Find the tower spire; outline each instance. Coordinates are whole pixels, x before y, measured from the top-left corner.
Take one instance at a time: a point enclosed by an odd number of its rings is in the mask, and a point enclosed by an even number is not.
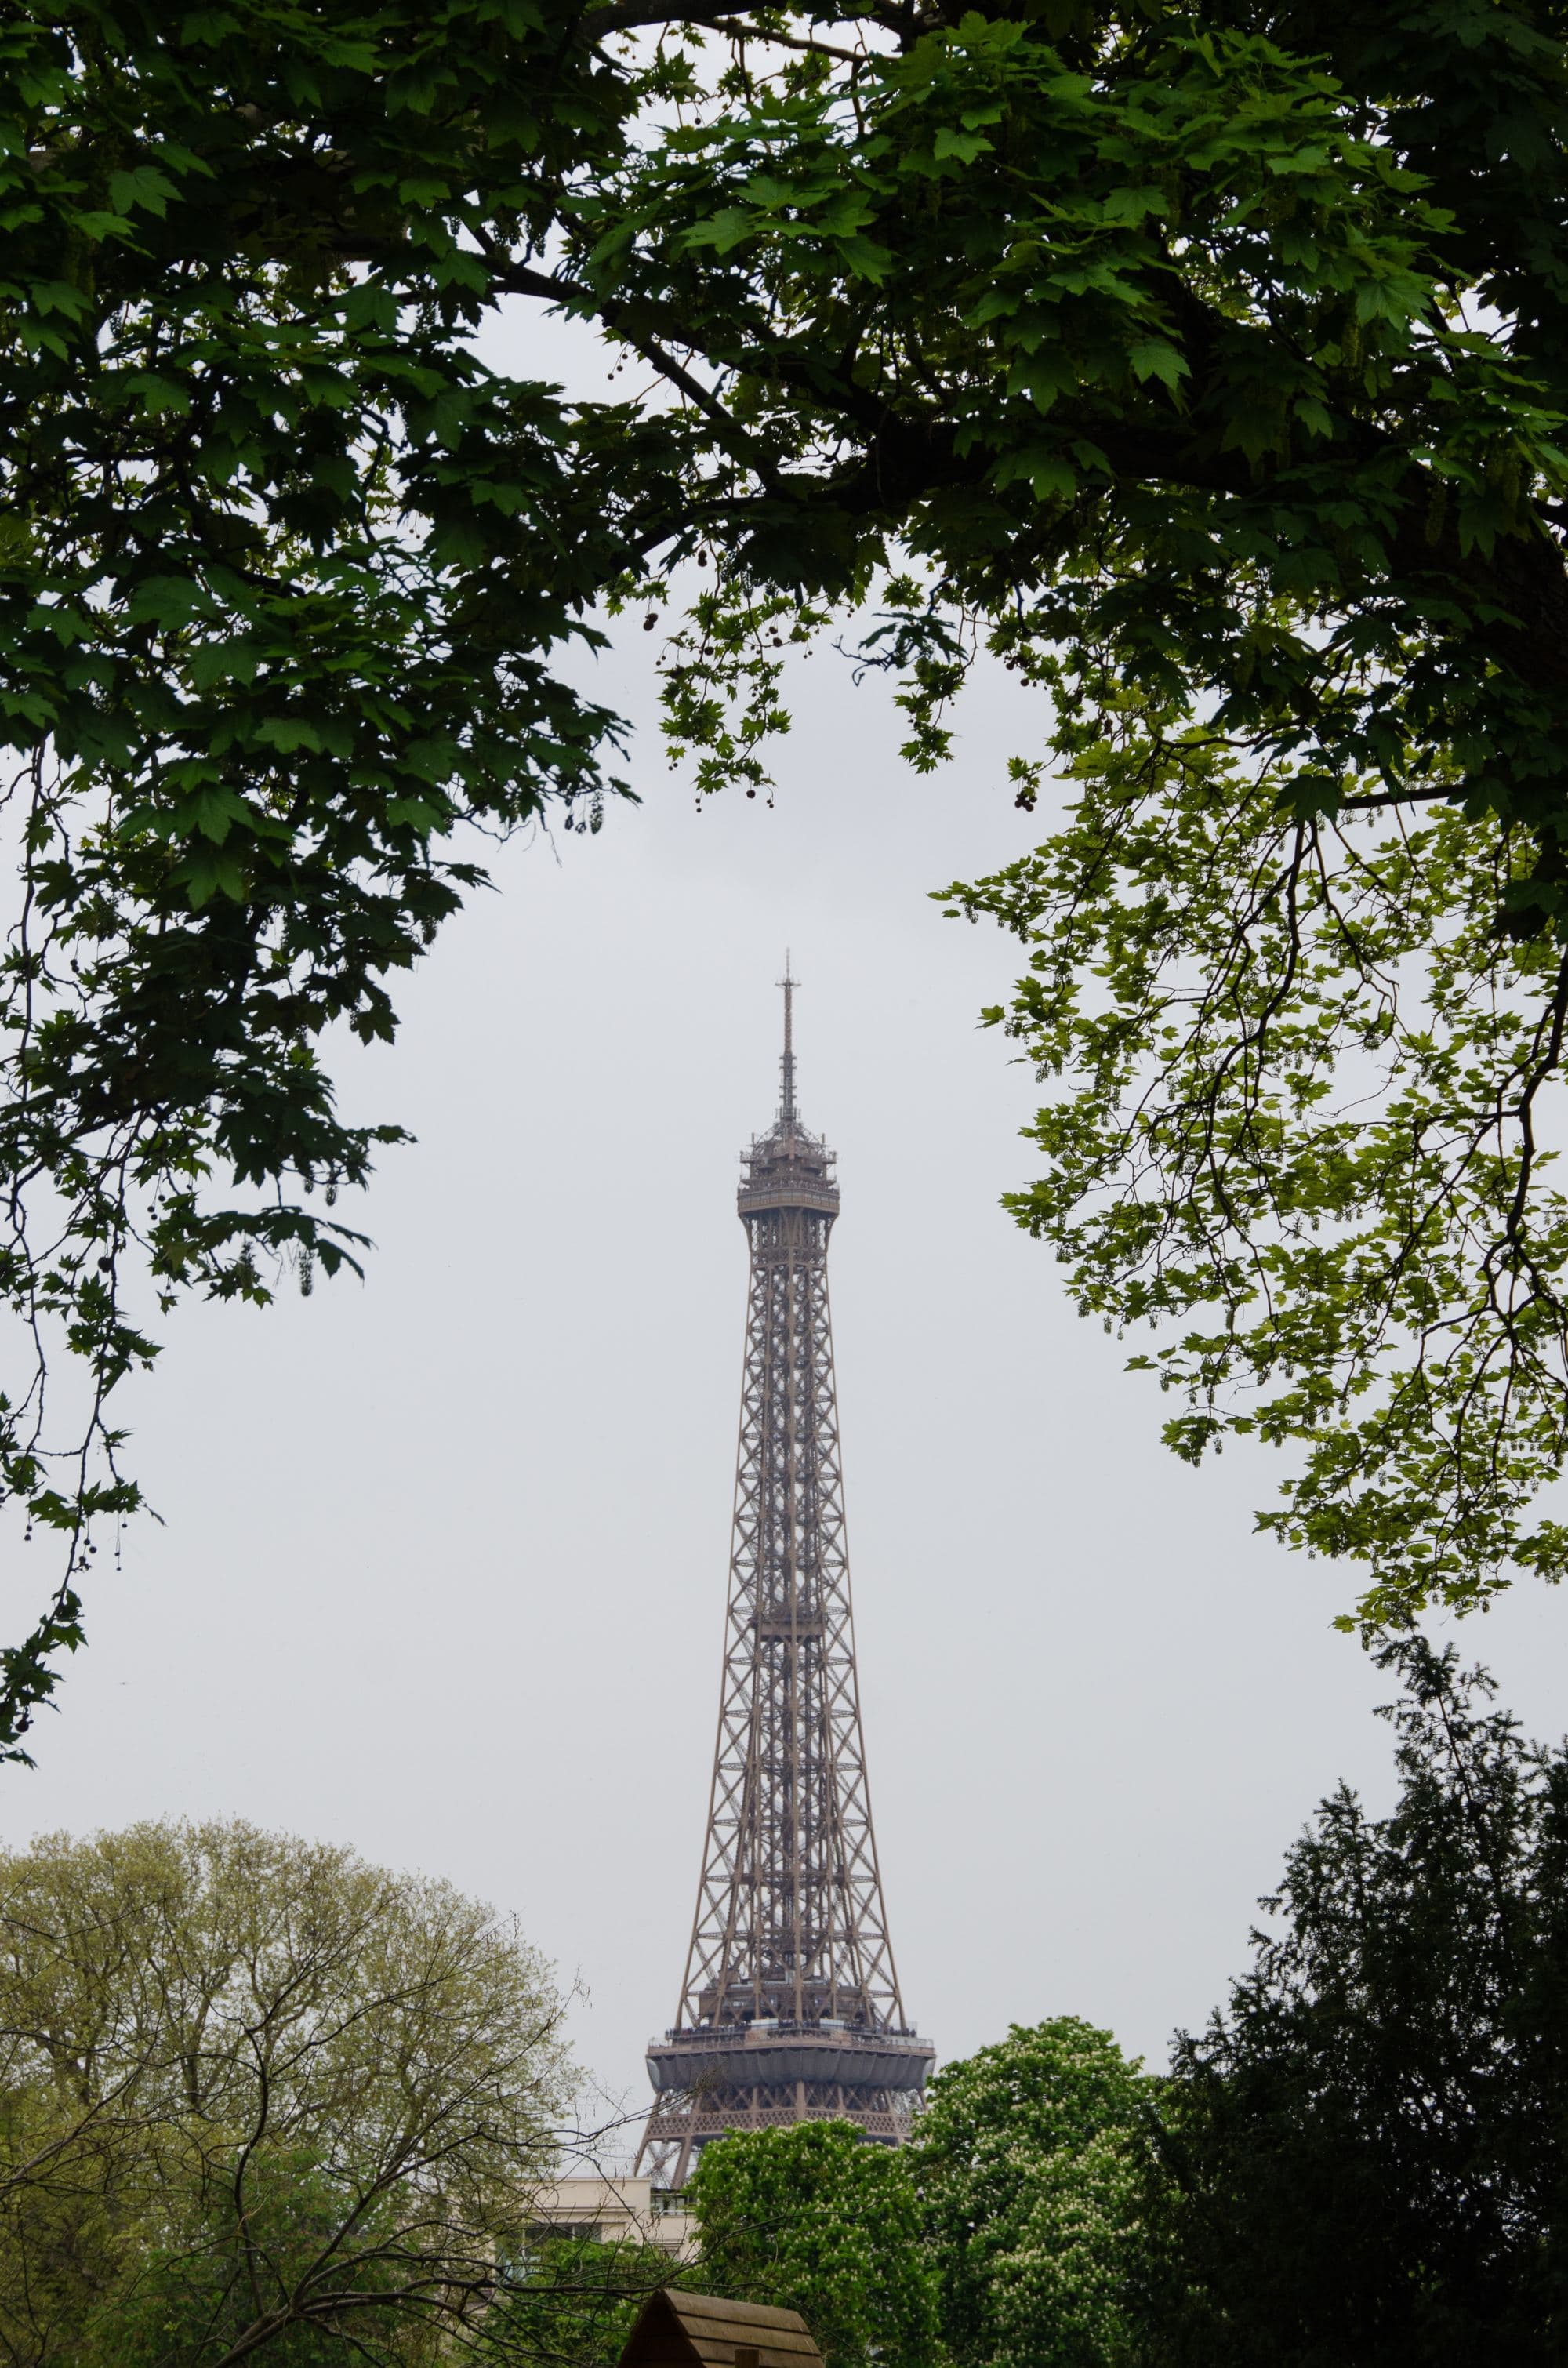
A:
[[[718,1738],[698,1903],[675,2026],[646,2053],[655,2099],[640,2151],[661,2183],[680,2186],[701,2146],[730,2131],[835,2118],[853,2121],[867,2139],[897,2146],[907,2135],[935,2051],[906,2021],[889,1939],[869,1802],[855,1656],[827,1285],[827,1242],[840,1205],[832,1151],[799,1123],[793,1100],[792,971],[786,958],[782,1107],[778,1121],[746,1152],[737,1209],[748,1237],[750,1271],[733,1534]]]
[[[787,948],[784,977],[780,982],[784,997],[784,1029],[781,1067],[782,1089],[779,1117],[786,1123],[793,1123],[796,1120],[794,1056],[792,1040],[792,1003],[794,988],[801,983],[791,975],[790,954]]]

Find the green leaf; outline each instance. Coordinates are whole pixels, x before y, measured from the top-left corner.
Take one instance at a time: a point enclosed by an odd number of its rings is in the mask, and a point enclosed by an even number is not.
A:
[[[1175,392],[1183,379],[1191,376],[1189,367],[1176,347],[1165,339],[1152,338],[1139,341],[1129,349],[1129,359],[1135,377],[1141,384],[1153,377]]]
[[[193,577],[156,576],[144,579],[135,586],[123,612],[131,623],[150,622],[167,628],[182,627],[199,614],[210,614],[213,605],[204,586]]]
[[[256,742],[275,748],[281,754],[289,755],[300,752],[322,753],[326,746],[321,728],[307,719],[292,716],[264,718],[252,728],[252,736]]]
[[[959,130],[952,127],[944,127],[937,131],[933,146],[933,154],[939,161],[953,159],[964,164],[972,163],[978,156],[991,149],[993,142],[978,131]]]
[[[176,186],[167,176],[152,165],[142,165],[130,169],[111,172],[108,182],[110,204],[117,215],[127,216],[137,211],[148,212],[159,219],[165,217],[168,199],[177,194]]]
[[[254,680],[259,661],[259,652],[255,644],[232,639],[197,643],[190,648],[185,661],[187,673],[194,688],[201,691],[222,680],[233,678],[248,684]]]
[[[712,247],[722,255],[727,255],[754,236],[762,226],[756,214],[731,206],[698,223],[685,233],[684,244],[690,248]]]
[[[172,869],[171,878],[185,889],[190,909],[199,911],[218,894],[233,903],[243,904],[248,896],[248,883],[243,869],[232,856],[216,847],[202,846],[194,848]]]

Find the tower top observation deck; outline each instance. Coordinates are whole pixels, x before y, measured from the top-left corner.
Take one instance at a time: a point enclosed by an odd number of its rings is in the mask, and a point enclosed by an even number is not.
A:
[[[841,1198],[834,1171],[836,1155],[801,1123],[796,1102],[792,1023],[793,979],[789,954],[781,985],[784,996],[784,1046],[780,1063],[781,1088],[778,1112],[772,1129],[755,1138],[743,1156],[743,1175],[737,1196],[738,1212],[743,1220],[779,1209],[802,1208],[816,1211],[832,1220],[838,1212]]]

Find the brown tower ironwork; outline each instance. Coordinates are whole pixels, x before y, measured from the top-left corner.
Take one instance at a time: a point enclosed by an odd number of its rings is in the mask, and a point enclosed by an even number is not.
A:
[[[936,2051],[905,2021],[887,1929],[865,1765],[852,1622],[827,1281],[827,1244],[840,1205],[834,1154],[801,1124],[796,1107],[792,978],[786,962],[780,1103],[775,1125],[744,1153],[737,1210],[749,1237],[750,1270],[730,1588],[715,1767],[697,1907],[676,2025],[646,2053],[655,2100],[642,2145],[658,2180],[678,2187],[701,2145],[728,2131],[832,2117],[853,2120],[869,2140],[902,2143]]]

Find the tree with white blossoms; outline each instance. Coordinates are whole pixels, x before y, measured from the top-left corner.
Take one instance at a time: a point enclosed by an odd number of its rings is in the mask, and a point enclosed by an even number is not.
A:
[[[940,2289],[943,2340],[957,2368],[1114,2368],[1133,2355],[1130,2297],[1142,2247],[1142,2207],[1156,2081],[1124,2056],[1110,2035],[1070,2017],[1029,2027],[1014,2025],[1006,2040],[947,2067],[936,2078],[913,2149]]]
[[[830,2368],[937,2368],[935,2281],[922,2242],[920,2203],[907,2152],[868,2144],[853,2123],[829,2120],[734,2133],[704,2147],[686,2192],[699,2230],[700,2258],[695,2282],[705,2291],[731,2298],[796,2309],[803,2315]]]

